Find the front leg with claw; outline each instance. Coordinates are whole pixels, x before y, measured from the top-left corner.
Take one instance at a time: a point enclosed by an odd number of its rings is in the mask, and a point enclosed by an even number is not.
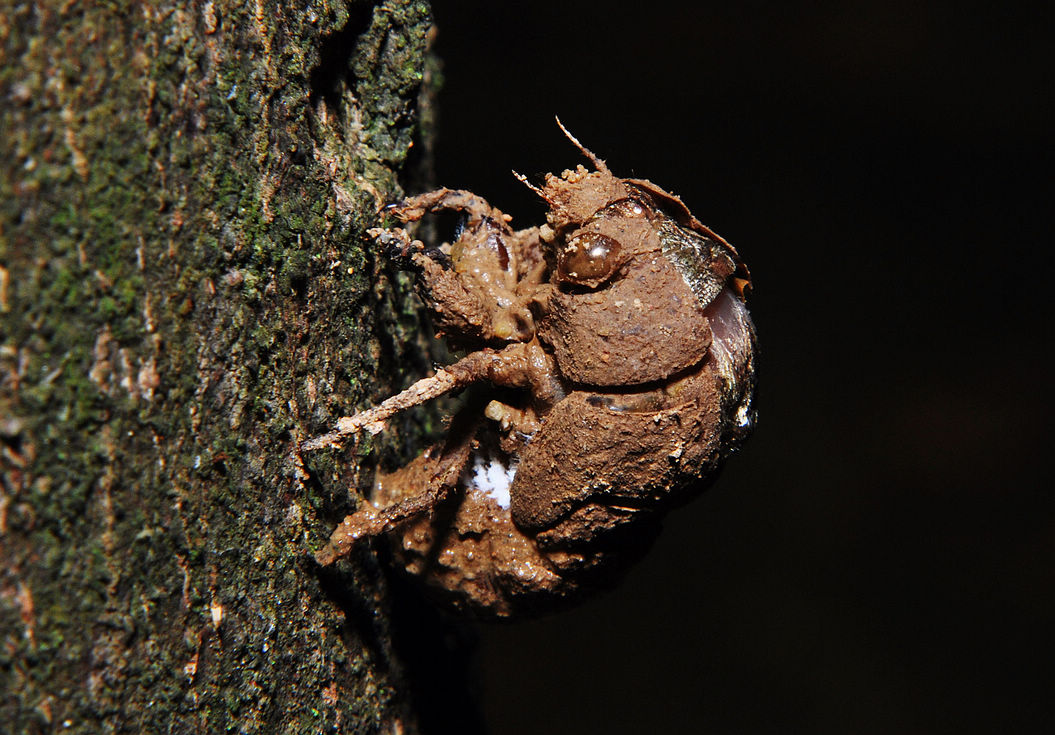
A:
[[[376,228],[369,231],[387,255],[401,266],[416,273],[419,293],[429,309],[435,326],[442,334],[451,336],[456,346],[472,349],[496,343],[529,341],[534,335],[535,325],[529,303],[544,273],[545,265],[536,229],[515,232],[509,225],[510,218],[477,195],[461,190],[442,189],[410,198],[386,208],[386,212],[406,223],[416,222],[431,213],[454,212],[462,215],[463,223],[455,242],[438,247],[427,248],[402,228]]]

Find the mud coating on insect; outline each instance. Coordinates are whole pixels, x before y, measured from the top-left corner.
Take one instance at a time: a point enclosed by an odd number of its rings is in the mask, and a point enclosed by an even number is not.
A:
[[[340,524],[316,559],[330,565],[362,538],[389,535],[397,560],[452,606],[489,618],[533,614],[562,606],[612,581],[647,548],[667,507],[702,488],[754,426],[755,332],[744,302],[751,278],[734,247],[698,221],[679,198],[646,180],[616,178],[604,163],[563,130],[593,165],[546,176],[540,187],[519,176],[549,206],[545,224],[514,231],[509,217],[472,192],[440,189],[389,206],[387,213],[408,224],[430,213],[453,212],[464,220],[455,242],[426,246],[401,227],[369,231],[386,255],[416,276],[416,286],[439,333],[466,356],[374,407],[339,420],[334,430],[303,443],[304,452],[334,445],[363,430],[375,433],[397,412],[454,390],[470,389],[445,438],[397,471],[376,476],[372,498]]]

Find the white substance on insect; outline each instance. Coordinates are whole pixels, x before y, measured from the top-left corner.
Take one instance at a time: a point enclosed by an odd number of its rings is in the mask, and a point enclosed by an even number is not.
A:
[[[468,488],[478,490],[489,496],[503,509],[508,509],[510,505],[510,488],[516,473],[517,467],[515,463],[507,463],[493,456],[486,456],[479,454],[475,454],[473,460],[473,466],[463,474],[463,481]]]

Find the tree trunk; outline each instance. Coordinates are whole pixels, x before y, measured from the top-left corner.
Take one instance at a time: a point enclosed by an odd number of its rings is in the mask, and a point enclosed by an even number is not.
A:
[[[0,441],[3,493],[0,499],[0,721],[13,732],[403,732],[417,729],[391,627],[389,586],[368,549],[336,571],[321,575],[311,556],[351,505],[348,490],[371,479],[357,465],[369,448],[299,457],[298,442],[329,427],[336,417],[392,391],[428,368],[418,314],[405,282],[372,256],[364,231],[407,182],[401,171],[421,168],[429,126],[429,6],[413,0],[372,3],[208,0],[190,3],[49,1],[9,5],[0,14],[0,167],[0,325]],[[394,423],[394,454],[429,427]]]

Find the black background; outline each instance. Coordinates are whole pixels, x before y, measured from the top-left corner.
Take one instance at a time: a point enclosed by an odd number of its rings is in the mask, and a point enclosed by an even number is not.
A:
[[[1053,16],[1051,12],[934,2],[612,3],[567,1],[556,3],[436,2],[445,84],[440,100],[437,182],[482,193],[524,227],[541,221],[543,206],[509,174],[511,168],[533,177],[584,162],[553,123],[554,114],[620,175],[647,178],[681,195],[698,217],[735,244],[755,275],[752,309],[762,347],[758,430],[709,494],[670,515],[656,547],[616,591],[563,614],[538,621],[481,627],[478,650],[484,717],[493,733],[843,733],[1040,732],[1054,720],[1055,506],[1050,478],[1051,372],[1049,364],[1052,188]]]

